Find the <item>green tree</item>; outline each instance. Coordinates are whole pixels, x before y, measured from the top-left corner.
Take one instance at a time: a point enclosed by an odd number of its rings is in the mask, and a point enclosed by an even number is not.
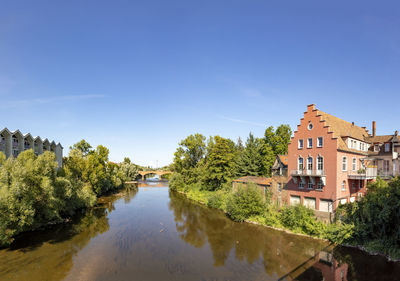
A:
[[[262,142],[254,137],[252,133],[250,133],[247,139],[245,148],[241,152],[238,159],[237,176],[241,177],[242,176],[257,176],[262,175],[263,171],[262,160]]]
[[[77,143],[70,147],[70,150],[76,149],[82,152],[83,155],[88,155],[92,150],[92,146],[87,142],[83,139],[81,141]]]
[[[263,173],[268,176],[271,175],[271,169],[275,160],[276,156],[282,154],[287,154],[288,144],[290,140],[292,132],[290,126],[282,124],[276,130],[271,126],[266,129],[263,140],[262,139],[263,145],[262,151],[263,165]]]
[[[206,146],[205,142],[206,138],[200,134],[196,134],[189,136],[180,142],[177,150],[174,155],[173,170],[178,174],[180,174],[175,177],[182,177],[183,182],[186,184],[191,184],[199,181],[199,177],[201,174],[199,164],[204,158],[205,154]],[[173,185],[174,181],[171,181],[172,185]]]
[[[205,189],[210,190],[215,190],[220,188],[232,178],[235,165],[236,156],[235,151],[235,146],[234,142],[228,139],[223,138],[219,136],[215,136],[209,140],[207,148],[207,152],[206,161],[204,172],[204,177]]]

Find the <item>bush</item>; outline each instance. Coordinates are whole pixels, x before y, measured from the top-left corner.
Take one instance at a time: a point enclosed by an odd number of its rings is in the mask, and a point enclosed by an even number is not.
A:
[[[282,209],[280,215],[280,219],[283,226],[295,232],[301,233],[314,236],[321,237],[325,234],[326,230],[326,225],[316,219],[312,210],[301,205],[294,206],[289,206]]]
[[[228,197],[228,193],[225,192],[221,190],[212,193],[211,196],[209,196],[207,205],[212,208],[220,209],[222,210],[226,210],[227,201]]]
[[[264,203],[262,195],[258,188],[254,185],[248,185],[246,186],[239,186],[237,191],[230,196],[227,203],[227,212],[232,219],[236,221],[243,221],[251,216],[255,216],[263,214],[264,209]]]

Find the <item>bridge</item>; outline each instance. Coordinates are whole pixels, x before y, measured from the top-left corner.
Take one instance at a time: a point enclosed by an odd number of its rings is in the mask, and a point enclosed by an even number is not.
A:
[[[173,174],[172,173],[171,171],[139,171],[139,173],[138,173],[141,177],[143,181],[144,181],[147,175],[158,175],[160,179],[163,175],[169,174]]]

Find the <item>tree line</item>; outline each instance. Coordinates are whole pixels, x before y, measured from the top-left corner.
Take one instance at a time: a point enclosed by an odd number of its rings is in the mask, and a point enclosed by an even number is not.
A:
[[[235,142],[229,139],[218,136],[212,136],[207,139],[201,134],[190,135],[179,143],[177,150],[174,155],[173,168],[174,172],[169,185],[174,188],[188,188],[192,185],[200,185],[203,190],[216,190],[221,188],[226,184],[230,184],[231,179],[243,176],[270,176],[273,164],[277,155],[287,153],[287,148],[291,137],[292,131],[289,125],[281,124],[276,130],[272,127],[267,128],[262,138],[256,138],[250,133],[244,145],[240,138]]]
[[[19,233],[39,228],[50,223],[58,223],[75,214],[77,210],[95,206],[97,197],[122,187],[125,181],[135,179],[138,173],[137,166],[126,157],[123,163],[118,164],[109,161],[109,150],[100,144],[94,150],[91,145],[83,140],[70,147],[69,156],[64,158],[63,168],[58,168],[54,152],[46,152],[36,157],[34,150],[27,150],[19,154],[17,158],[11,157],[7,159],[5,155],[0,152],[0,246],[9,245]]]

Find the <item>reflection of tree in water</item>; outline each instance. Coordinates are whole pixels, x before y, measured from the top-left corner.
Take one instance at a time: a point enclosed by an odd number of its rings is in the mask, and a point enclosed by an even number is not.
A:
[[[66,276],[72,267],[73,263],[73,256],[89,243],[90,240],[100,234],[109,230],[109,226],[107,214],[114,210],[114,203],[120,196],[114,195],[100,198],[96,207],[88,210],[83,214],[75,217],[71,223],[58,225],[45,230],[26,233],[19,236],[9,249],[0,250],[0,280],[28,280],[32,281],[39,280],[61,280]],[[136,192],[130,192],[128,196],[131,198],[135,196]]]
[[[292,235],[258,226],[245,223],[236,223],[227,218],[222,212],[192,203],[181,195],[171,192],[170,197],[170,208],[174,213],[177,230],[184,241],[196,247],[202,247],[207,240],[213,253],[215,266],[223,266],[233,248],[235,254],[235,258],[241,261],[246,261],[250,264],[260,260],[264,263],[266,272],[270,275],[274,274],[281,276],[285,274],[314,255],[327,245],[319,241]]]

